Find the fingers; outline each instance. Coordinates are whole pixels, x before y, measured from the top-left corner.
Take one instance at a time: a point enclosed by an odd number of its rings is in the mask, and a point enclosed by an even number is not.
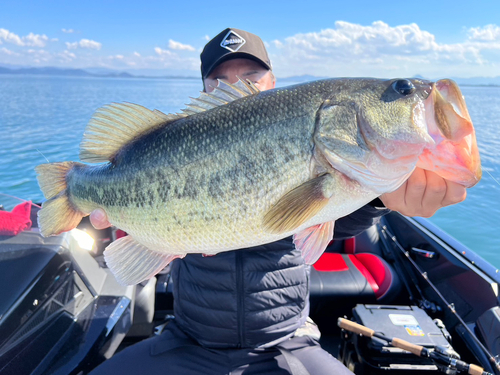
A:
[[[419,168],[416,168],[407,181],[399,188],[393,192],[384,194],[380,198],[386,207],[399,212],[407,216],[418,216],[422,209],[422,202],[426,186],[426,178],[425,171]]]
[[[383,194],[380,198],[386,207],[391,210],[401,212],[405,207],[405,197],[408,181],[406,181],[403,185],[393,192]]]
[[[414,216],[429,217],[435,214],[437,210],[443,207],[461,202],[466,198],[466,191],[465,187],[453,182],[444,179],[433,172],[416,168],[407,181],[397,190],[391,193],[384,194],[380,198],[387,208],[398,211],[407,216]]]
[[[95,209],[90,215],[90,221],[92,225],[93,225],[95,229],[103,229],[108,227],[112,225],[108,221],[106,213],[101,209]]]
[[[465,187],[456,183],[446,180],[445,180],[447,187],[447,191],[445,196],[442,202],[443,207],[455,204],[464,201],[467,195],[467,191]]]
[[[403,214],[409,216],[422,216],[426,210],[424,204],[424,198],[428,182],[427,179],[426,171],[420,168],[416,168],[414,172],[410,176],[407,182],[407,186],[404,198],[404,211],[399,211]]]
[[[437,210],[443,207],[442,202],[446,195],[447,191],[447,186],[446,182],[443,178],[432,172],[428,171],[423,171],[425,175],[426,182],[423,197],[422,195],[420,209],[417,214],[419,216],[426,217],[430,217],[434,215]]]
[[[430,217],[440,208],[462,202],[466,197],[466,188],[463,186],[453,182],[444,179],[433,172],[425,171],[426,177],[426,186],[425,193],[422,200],[422,210],[419,214],[419,216]]]

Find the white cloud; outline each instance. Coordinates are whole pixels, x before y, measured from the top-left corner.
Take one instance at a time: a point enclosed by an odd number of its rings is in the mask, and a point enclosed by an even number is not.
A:
[[[40,47],[44,47],[50,39],[45,35],[35,34],[31,32],[26,36],[21,37],[14,33],[13,33],[6,29],[0,28],[0,44],[4,42],[12,44],[23,47],[24,46]]]
[[[66,50],[63,53],[64,55],[74,59],[75,57],[76,59],[76,55],[73,53]]]
[[[12,56],[18,56],[21,54],[12,51],[4,47],[0,49],[0,52],[7,55]]]
[[[86,39],[82,39],[79,43],[80,47],[82,48],[86,48],[98,50],[101,48],[102,44],[98,42],[91,40]]]
[[[80,48],[91,49],[100,50],[102,46],[102,44],[98,42],[92,40],[86,39],[82,39],[78,42],[75,42],[71,43],[66,41],[66,45],[68,49],[75,49]]]
[[[292,35],[286,38],[265,41],[277,76],[282,77],[306,74],[321,76],[364,76],[387,77],[408,77],[419,74],[429,78],[487,76],[498,76],[500,71],[500,25],[488,25],[463,29],[461,34],[463,39],[453,43],[442,42],[439,37],[413,23],[393,26],[379,20],[366,26],[337,20],[330,28]],[[209,38],[206,34],[193,46],[169,39],[167,46],[153,48],[145,53],[125,49],[101,54],[94,52],[104,48],[101,43],[88,39],[80,39],[74,42],[56,43],[57,38],[50,38],[43,34],[29,33],[23,37],[0,27],[0,49],[1,63],[82,68],[90,66],[100,66],[117,69],[132,67],[139,69],[171,69],[191,71],[193,76],[199,74],[199,58],[191,52],[198,50]],[[69,35],[73,29],[62,29]],[[82,49],[88,49],[93,53],[85,53]]]
[[[68,33],[68,34],[76,32],[72,29],[66,29],[64,28],[60,30],[64,33]]]
[[[186,44],[183,44],[179,42],[174,41],[171,39],[170,38],[168,47],[171,49],[176,50],[180,50],[195,51],[195,48],[190,45]]]
[[[154,65],[157,67],[178,69],[193,70],[193,74],[198,73],[199,65],[199,59],[191,57],[189,58],[181,57],[176,53],[169,50],[166,50],[159,47],[155,47],[154,50],[157,56],[145,56],[141,58],[142,65]]]
[[[405,25],[391,26],[379,20],[367,26],[337,20],[334,28],[326,29],[316,32],[297,34],[281,40],[274,40],[269,45],[269,50],[277,76],[308,74],[320,76],[411,76],[415,74],[449,74],[451,67],[461,66],[463,71],[472,71],[472,68],[490,64],[493,75],[493,66],[486,55],[500,51],[500,28],[492,24],[481,28],[473,28],[468,31],[468,38],[461,43],[449,44],[439,42],[434,34],[422,29],[415,23]],[[482,70],[477,76],[486,73]]]
[[[1,28],[0,29],[0,44],[2,41],[14,44],[19,46],[23,46],[24,44],[21,38],[17,35],[5,29]]]
[[[283,47],[283,43],[282,42],[278,40],[274,40],[272,43],[278,48],[279,48]]]
[[[60,62],[67,63],[74,61],[76,59],[76,55],[74,53],[67,51],[69,50],[65,50],[62,52],[57,54],[56,57]]]
[[[26,46],[44,47],[49,39],[46,35],[41,35],[30,33],[28,35],[22,38]]]
[[[392,27],[381,21],[376,21],[370,26],[364,26],[337,20],[335,29],[327,29],[320,32],[316,32],[305,34],[299,34],[285,39],[285,44],[306,51],[313,51],[321,54],[327,51],[340,50],[344,53],[349,51],[353,54],[358,55],[366,53],[403,54],[418,53],[425,51],[429,51],[437,48],[434,35],[422,30],[415,24]]]
[[[43,64],[48,65],[48,63],[52,61],[53,57],[52,53],[42,49],[29,49],[25,52],[34,63],[39,64]]]
[[[470,28],[468,31],[469,37],[470,40],[483,41],[496,41],[500,42],[500,26],[491,24],[483,27]]]
[[[162,56],[177,56],[174,53],[168,50],[165,50],[159,47],[155,47],[154,50],[155,51],[157,55]]]

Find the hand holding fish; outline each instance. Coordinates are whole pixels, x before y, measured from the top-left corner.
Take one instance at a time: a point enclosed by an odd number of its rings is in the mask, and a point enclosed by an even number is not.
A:
[[[409,216],[431,217],[440,208],[462,202],[466,197],[466,188],[459,184],[445,179],[430,171],[422,169],[417,167],[406,182],[394,192],[383,194],[380,198],[386,207],[392,210],[397,211],[404,215]]]

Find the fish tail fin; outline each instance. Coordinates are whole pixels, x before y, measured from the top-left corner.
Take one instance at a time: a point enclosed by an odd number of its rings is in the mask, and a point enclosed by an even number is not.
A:
[[[38,213],[38,222],[41,234],[46,237],[58,234],[75,228],[86,214],[79,211],[72,203],[67,193],[67,185],[66,176],[76,163],[72,162],[63,162],[59,163],[41,164],[35,168],[39,185],[47,201],[42,204],[42,208]]]

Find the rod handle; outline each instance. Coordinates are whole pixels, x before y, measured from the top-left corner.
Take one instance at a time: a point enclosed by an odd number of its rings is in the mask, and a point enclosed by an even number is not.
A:
[[[372,337],[375,332],[375,331],[366,327],[346,319],[342,318],[338,318],[338,325],[339,327],[352,332],[363,335],[363,336]]]
[[[421,356],[423,348],[422,346],[416,345],[401,339],[397,338],[393,338],[391,341],[391,345],[392,345],[401,349],[406,350],[418,356]]]
[[[476,365],[472,364],[470,364],[469,367],[468,374],[475,375],[483,375],[484,371],[484,369]]]

